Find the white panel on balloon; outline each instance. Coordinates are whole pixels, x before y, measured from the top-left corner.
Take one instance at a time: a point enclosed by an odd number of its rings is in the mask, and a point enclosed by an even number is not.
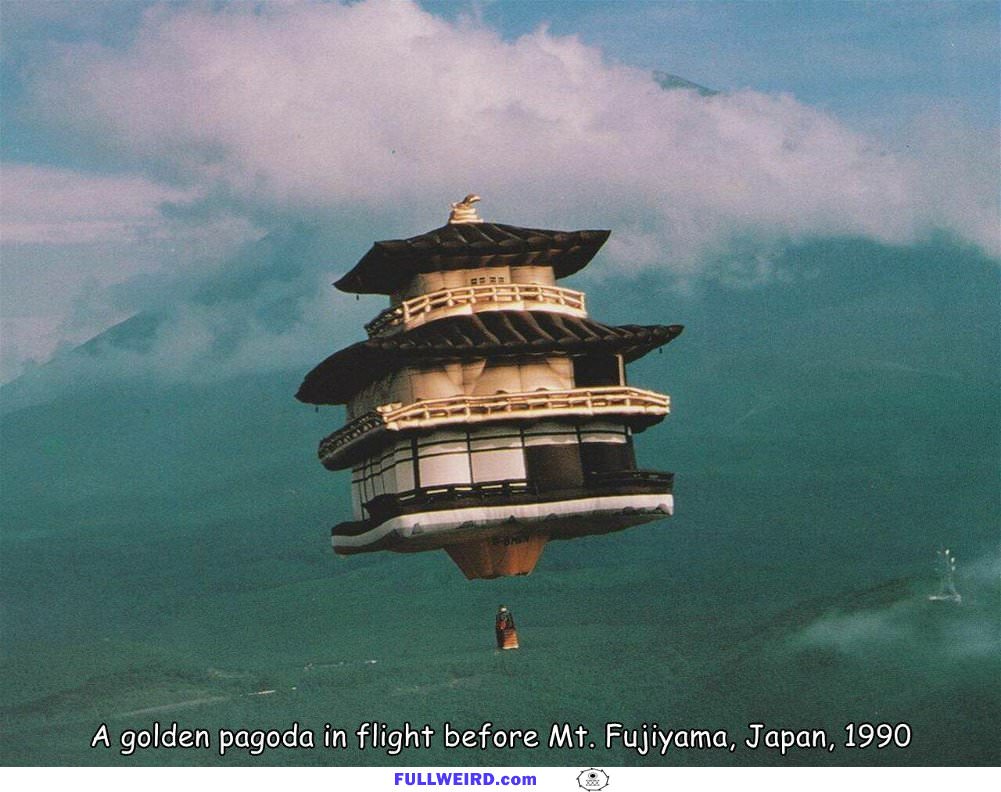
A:
[[[464,452],[467,450],[467,436],[465,430],[446,430],[435,432],[428,436],[418,439],[419,455],[423,457],[432,454]]]
[[[420,459],[420,479],[422,487],[456,484],[470,484],[470,476],[469,455],[465,453],[460,454],[448,454]]]
[[[592,422],[581,427],[581,442],[623,443],[627,442],[627,436],[624,426],[620,424],[612,424],[601,422]]]
[[[578,441],[576,428],[572,425],[549,421],[531,425],[525,428],[525,446],[576,444]]]
[[[490,432],[477,433],[471,436],[470,448],[473,452],[502,449],[519,449],[519,454],[522,447],[522,439],[516,428],[508,427],[501,427]],[[504,430],[509,434],[503,435]]]
[[[472,455],[472,466],[474,482],[482,482],[512,480],[522,480],[526,478],[524,455],[520,448],[478,452]]]
[[[396,491],[400,493],[407,492],[415,488],[413,463],[410,460],[397,463],[395,467]]]

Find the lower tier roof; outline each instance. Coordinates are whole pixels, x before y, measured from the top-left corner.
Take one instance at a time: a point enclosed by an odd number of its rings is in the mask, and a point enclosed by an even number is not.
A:
[[[671,341],[683,331],[682,325],[636,325],[608,326],[589,319],[539,311],[491,311],[440,319],[403,333],[359,342],[333,354],[307,374],[296,395],[300,401],[312,404],[342,404],[367,385],[395,370],[413,364],[487,358],[493,359],[557,353],[571,355],[610,353],[622,354],[627,363]]]

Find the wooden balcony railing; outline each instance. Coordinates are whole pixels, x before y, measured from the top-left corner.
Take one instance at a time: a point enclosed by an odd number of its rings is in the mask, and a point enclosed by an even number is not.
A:
[[[396,404],[384,405],[353,420],[321,442],[318,453],[321,462],[330,469],[339,469],[352,464],[351,450],[378,432],[436,428],[454,425],[466,425],[507,420],[540,420],[548,418],[589,417],[600,416],[647,419],[646,424],[657,422],[668,414],[670,409],[669,396],[624,385],[564,390],[547,390],[483,396],[459,396],[419,401],[406,405]]]
[[[416,507],[423,510],[447,507],[452,508],[465,503],[497,499],[506,500],[535,493],[535,488],[525,479],[463,484],[455,484],[420,488],[400,493],[390,493],[378,496],[367,502],[365,507],[373,521],[378,523]]]
[[[419,326],[428,321],[446,316],[471,313],[477,310],[528,310],[545,305],[547,309],[582,317],[586,316],[586,299],[584,293],[560,287],[537,284],[507,283],[457,287],[440,290],[412,298],[395,307],[386,309],[365,326],[368,336],[373,337]]]

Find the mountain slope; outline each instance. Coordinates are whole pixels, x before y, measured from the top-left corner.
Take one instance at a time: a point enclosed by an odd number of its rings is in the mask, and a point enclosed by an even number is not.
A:
[[[999,518],[998,266],[947,241],[899,250],[856,240],[826,240],[791,247],[775,265],[779,277],[750,289],[706,284],[683,293],[653,275],[605,289],[580,276],[593,316],[604,322],[678,322],[688,326],[680,341],[632,366],[631,382],[672,393],[674,415],[638,439],[640,463],[677,472],[676,517],[619,534],[550,545],[532,577],[468,584],[442,553],[333,558],[327,528],[348,514],[347,476],[327,474],[315,459],[316,442],[343,420],[338,409],[315,412],[292,398],[306,366],[274,364],[238,377],[163,380],[154,364],[121,377],[74,378],[0,420],[3,633],[2,758],[8,763],[217,763],[213,754],[148,753],[130,760],[86,748],[99,718],[121,727],[177,718],[193,726],[269,726],[294,720],[352,726],[367,719],[476,725],[489,718],[508,728],[577,719],[597,729],[609,719],[737,728],[748,719],[841,728],[848,719],[908,719],[917,731],[908,752],[836,755],[839,763],[996,763],[997,654],[983,651],[996,627],[996,528]],[[355,763],[579,763],[579,755],[542,752],[467,754],[351,755]],[[959,556],[962,611],[925,610],[924,594],[935,587],[930,565],[940,543],[948,543]],[[490,616],[500,600],[515,609],[525,651],[504,660],[490,654]],[[124,344],[139,350],[150,319],[139,318],[90,343],[83,358],[96,368]],[[627,752],[594,755],[617,763],[778,762],[770,755],[640,757]],[[937,728],[947,694],[966,707],[962,721],[946,713],[949,740]],[[279,763],[331,762],[323,753],[274,754]],[[321,355],[350,339],[317,338]],[[261,688],[279,689],[273,697],[246,697]],[[177,319],[164,309],[156,333]],[[375,314],[373,300],[356,309]]]

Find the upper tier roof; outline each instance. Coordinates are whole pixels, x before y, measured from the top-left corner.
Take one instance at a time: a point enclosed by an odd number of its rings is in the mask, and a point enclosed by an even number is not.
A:
[[[444,318],[396,335],[374,338],[354,344],[330,356],[307,374],[295,398],[313,404],[345,404],[352,396],[371,382],[402,366],[435,361],[506,357],[542,354],[566,354],[621,353],[627,363],[670,341],[683,331],[681,325],[625,326],[607,326],[589,319],[548,312],[512,311],[495,311]]]
[[[569,276],[587,265],[607,239],[611,231],[603,230],[558,231],[527,228],[485,222],[453,223],[409,239],[377,241],[353,269],[334,284],[344,292],[371,294],[390,294],[402,290],[416,274],[449,270],[501,266],[553,266],[557,278]]]

